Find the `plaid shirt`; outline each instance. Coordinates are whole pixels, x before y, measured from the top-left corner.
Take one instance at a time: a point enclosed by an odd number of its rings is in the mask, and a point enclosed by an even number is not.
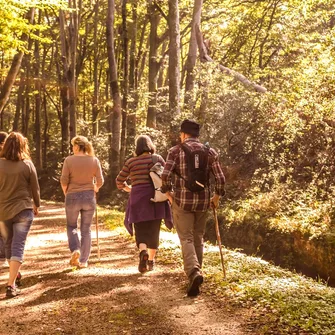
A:
[[[174,196],[174,200],[178,206],[187,211],[206,211],[210,206],[210,191],[208,186],[202,192],[192,192],[187,189],[185,185],[185,180],[179,177],[180,175],[187,180],[187,165],[185,159],[185,154],[180,145],[176,145],[169,150],[166,162],[162,176],[162,192],[172,191],[172,187],[173,185]],[[208,163],[210,172],[214,175],[215,181],[215,193],[216,193],[222,196],[225,194],[225,177],[223,173],[219,162],[218,155],[214,149],[210,147],[209,154],[209,158]],[[202,145],[197,138],[188,138],[183,142],[192,147],[201,147]],[[174,181],[172,184],[172,177],[174,177]]]

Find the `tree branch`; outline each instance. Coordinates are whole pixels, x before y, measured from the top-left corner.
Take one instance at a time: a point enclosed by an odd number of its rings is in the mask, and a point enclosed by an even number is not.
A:
[[[224,73],[231,76],[236,80],[240,82],[245,86],[249,88],[251,88],[260,93],[264,93],[268,90],[264,87],[254,83],[247,79],[246,77],[239,73],[235,71],[223,66],[220,64],[218,64],[218,68]],[[199,25],[198,24],[195,26],[197,42],[200,56],[200,61],[203,62],[216,62],[208,55],[207,50],[205,45],[204,45],[202,33],[201,33]]]

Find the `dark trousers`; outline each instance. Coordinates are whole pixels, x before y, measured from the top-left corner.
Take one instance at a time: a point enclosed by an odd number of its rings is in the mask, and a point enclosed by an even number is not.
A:
[[[157,220],[146,221],[134,223],[135,233],[135,238],[137,247],[139,247],[140,242],[141,243],[145,243],[149,249],[158,249],[159,243],[159,238],[161,219]]]

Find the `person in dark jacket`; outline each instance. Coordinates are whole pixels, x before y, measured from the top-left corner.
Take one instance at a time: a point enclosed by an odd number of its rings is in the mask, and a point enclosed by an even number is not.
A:
[[[203,282],[203,276],[201,272],[203,257],[203,238],[205,231],[207,212],[210,207],[217,207],[221,196],[225,195],[225,178],[220,165],[218,155],[214,149],[210,148],[208,154],[208,171],[214,175],[215,181],[215,192],[212,197],[210,193],[209,182],[200,192],[192,192],[186,187],[188,175],[185,153],[180,144],[169,149],[162,177],[162,185],[161,189],[163,193],[168,193],[172,198],[172,206],[174,225],[176,229],[180,240],[184,266],[184,270],[189,280],[187,291],[187,296],[197,296],[200,292],[200,286]],[[184,120],[181,125],[180,132],[180,141],[191,149],[201,148],[204,145],[199,142],[200,129],[200,125],[192,120]],[[172,185],[172,176],[174,176],[174,182]]]

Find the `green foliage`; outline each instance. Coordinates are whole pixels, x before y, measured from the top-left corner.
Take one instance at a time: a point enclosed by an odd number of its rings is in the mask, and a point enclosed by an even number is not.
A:
[[[250,323],[259,330],[259,334],[288,334],[308,332],[308,334],[329,335],[334,333],[335,329],[334,319],[335,303],[335,288],[327,287],[323,282],[318,282],[295,273],[279,268],[259,258],[248,256],[238,252],[224,249],[224,257],[227,276],[224,280],[221,268],[220,258],[217,246],[206,244],[205,249],[204,265],[205,281],[202,292],[223,300],[228,309],[240,307],[248,308],[250,312]],[[160,239],[160,247],[158,258],[160,262],[178,267],[182,271],[182,260],[179,242],[175,232],[162,232]],[[111,229],[118,229],[122,234],[126,234],[123,224],[124,213],[113,210],[102,214]]]
[[[222,274],[218,273],[218,257],[213,251],[209,257],[210,268],[208,275],[212,282],[211,289],[215,287],[216,293],[253,310],[255,324],[264,324],[261,328],[261,334],[291,334],[295,331],[307,331],[311,334],[332,334],[335,330],[334,319],[335,293],[334,289],[299,275],[273,266],[262,260],[230,251],[225,253],[225,258],[227,266],[227,279],[222,282]]]
[[[211,56],[219,63],[242,73],[249,78],[267,87],[269,93],[262,95],[246,90],[241,84],[222,74],[214,64],[202,64],[197,67],[196,74],[200,84],[196,89],[197,104],[193,116],[203,122],[202,141],[208,141],[220,154],[227,178],[227,197],[233,201],[226,203],[225,216],[232,222],[253,222],[286,231],[299,230],[312,238],[331,233],[334,227],[333,203],[335,199],[332,185],[335,176],[334,165],[334,116],[335,106],[334,93],[335,89],[334,72],[334,14],[331,1],[254,1],[243,2],[232,0],[229,5],[210,2],[204,3],[202,27]]]

